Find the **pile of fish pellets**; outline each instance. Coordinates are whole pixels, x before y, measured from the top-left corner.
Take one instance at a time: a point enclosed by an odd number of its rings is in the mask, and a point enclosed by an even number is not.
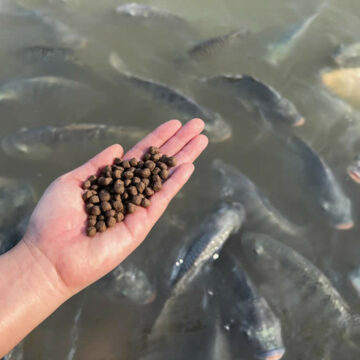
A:
[[[93,175],[88,178],[83,184],[84,193],[83,198],[88,216],[86,232],[88,236],[92,237],[98,232],[102,233],[108,228],[112,227],[117,223],[122,222],[127,214],[134,213],[139,205],[147,209],[150,205],[150,199],[154,193],[160,191],[163,183],[169,176],[169,168],[176,166],[176,158],[162,155],[159,148],[151,146],[140,161],[134,157],[130,160],[123,160],[115,157],[113,165],[107,165],[100,172],[99,176]]]

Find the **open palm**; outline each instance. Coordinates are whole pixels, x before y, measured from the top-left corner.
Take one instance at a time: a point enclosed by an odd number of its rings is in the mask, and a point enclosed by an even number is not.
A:
[[[162,153],[171,156],[176,156],[178,164],[172,171],[170,176],[163,186],[162,190],[154,195],[151,199],[151,205],[147,209],[139,207],[135,213],[127,215],[124,221],[102,233],[98,233],[92,238],[86,237],[85,230],[87,216],[82,198],[82,183],[89,176],[98,172],[99,168],[112,163],[114,158],[123,156],[123,148],[119,145],[112,145],[82,166],[56,179],[49,187],[44,194],[32,215],[24,241],[34,256],[46,266],[50,266],[62,286],[71,293],[75,293],[101,277],[113,269],[133,251],[144,239],[166,208],[171,200],[191,176],[194,169],[193,162],[207,145],[207,138],[200,134],[204,127],[204,123],[199,119],[193,119],[182,127],[180,121],[172,120],[167,122],[156,129],[137,144],[125,154],[124,159],[141,158],[150,146],[156,146],[160,148]]]

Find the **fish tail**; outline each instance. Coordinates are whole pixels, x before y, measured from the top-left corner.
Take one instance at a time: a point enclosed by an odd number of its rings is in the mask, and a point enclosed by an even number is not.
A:
[[[116,70],[120,73],[124,75],[130,75],[130,73],[127,69],[127,67],[125,63],[121,57],[115,52],[111,52],[109,56],[109,64]]]

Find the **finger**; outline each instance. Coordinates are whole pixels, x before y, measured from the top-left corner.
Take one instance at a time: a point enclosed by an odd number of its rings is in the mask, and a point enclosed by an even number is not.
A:
[[[189,141],[202,132],[205,126],[204,122],[200,119],[196,118],[191,120],[186,124],[171,138],[161,147],[161,153],[170,156],[174,155],[182,149]]]
[[[182,125],[180,121],[176,120],[171,120],[161,125],[139,142],[130,150],[125,154],[124,159],[130,159],[134,157],[137,158],[141,158],[146,151],[147,151],[150,146],[160,147],[167,141],[180,129]]]
[[[195,137],[188,143],[176,154],[174,154],[177,160],[177,164],[180,165],[186,163],[191,163],[195,161],[197,157],[201,154],[208,144],[208,139],[205,135],[201,134]]]
[[[105,166],[113,163],[115,157],[122,157],[123,153],[123,149],[121,145],[115,144],[104,150],[84,164],[66,175],[71,176],[82,183],[85,180],[91,175],[97,173],[99,169]]]
[[[130,233],[134,239],[141,238],[147,235],[147,234],[165,210],[169,203],[189,179],[194,170],[194,164],[183,164],[178,166],[172,175],[164,184],[161,190],[151,197],[151,204],[148,209],[140,208],[133,214],[126,215],[124,222]],[[143,226],[139,226],[140,223]]]

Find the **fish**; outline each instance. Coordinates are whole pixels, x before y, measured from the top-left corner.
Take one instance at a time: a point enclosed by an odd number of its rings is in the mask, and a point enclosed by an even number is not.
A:
[[[348,174],[352,180],[358,184],[360,184],[360,154],[354,158],[349,166],[348,165],[347,172]]]
[[[267,360],[279,360],[285,355],[285,349],[282,338],[282,332],[280,320],[274,313],[265,298],[261,295],[238,259],[225,249],[220,255],[219,261],[214,265],[219,272],[219,275],[215,277],[214,293],[218,295],[218,299],[221,319],[228,331],[228,335],[232,344],[238,344],[240,338],[244,337],[250,346],[252,353],[256,359]],[[241,346],[235,348],[241,353]]]
[[[332,58],[335,64],[341,67],[344,67],[355,60],[360,60],[360,42],[354,42],[356,43],[346,44],[341,44],[337,46],[333,54],[332,53]]]
[[[315,215],[323,217],[330,226],[339,230],[348,230],[353,228],[354,224],[351,201],[345,193],[330,168],[320,156],[301,138],[294,135],[292,135],[278,137],[285,144],[287,149],[296,157],[286,161],[287,169],[288,173],[290,165],[292,167],[291,172],[295,174],[300,183],[303,183],[303,189],[308,195],[307,199],[311,205],[315,205]]]
[[[109,57],[109,63],[120,75],[121,80],[145,96],[175,111],[182,116],[188,119],[189,118],[200,117],[205,123],[205,130],[209,136],[209,139],[213,142],[219,142],[224,141],[230,138],[232,134],[230,125],[217,113],[199,104],[193,99],[183,94],[178,90],[170,87],[162,83],[136,76],[131,74],[125,70],[123,62],[116,53],[111,53]]]
[[[360,106],[360,67],[353,68],[344,68],[333,70],[326,70],[321,73],[321,78],[322,82],[325,86],[330,92],[348,103],[353,106],[359,108]]]
[[[24,360],[24,355],[23,344],[22,342],[16,346],[13,350],[2,358],[2,360]]]
[[[249,112],[257,111],[261,116],[262,124],[269,128],[282,125],[299,127],[305,123],[305,119],[299,112],[294,104],[283,96],[276,90],[272,87],[249,75],[218,75],[210,78],[203,78],[202,80],[219,90],[223,90],[236,98]]]
[[[67,46],[74,48],[81,49],[86,47],[88,43],[88,39],[78,34],[76,31],[60,20],[52,16],[46,12],[41,10],[32,10],[32,15],[36,18],[42,23],[47,26],[53,31],[57,41],[59,41],[62,45]]]
[[[247,221],[245,227],[256,228],[260,227],[272,231],[296,238],[301,237],[304,231],[302,227],[291,222],[277,209],[272,205],[270,201],[257,187],[250,179],[234,167],[225,163],[221,160],[215,159],[212,165],[213,170],[220,175],[221,195],[226,199],[232,199],[241,202],[245,209],[247,216]]]
[[[151,283],[147,275],[140,269],[130,262],[125,265],[121,264],[112,271],[107,278],[111,280],[106,286],[108,290],[107,291],[110,297],[116,300],[121,297],[124,297],[135,304],[140,305],[146,305],[152,303],[156,297],[156,289]]]
[[[360,295],[360,268],[356,268],[355,270],[351,271],[348,275],[348,280],[351,285],[358,295],[359,297]]]
[[[315,13],[300,23],[292,27],[287,31],[287,35],[283,38],[277,41],[272,43],[267,46],[265,60],[271,65],[275,66],[279,66],[290,54],[313,23],[318,17],[322,13],[323,9],[327,6],[327,1],[324,1],[315,12]]]
[[[15,158],[37,160],[43,160],[62,150],[65,151],[69,148],[69,144],[74,144],[79,152],[81,148],[85,151],[92,147],[97,143],[102,148],[106,145],[110,145],[114,143],[124,143],[137,141],[144,137],[147,133],[145,129],[135,127],[117,126],[113,126],[102,124],[89,124],[81,123],[79,124],[72,124],[58,127],[50,125],[32,128],[22,128],[15,133],[6,136],[1,139],[1,146],[4,152],[10,157]]]
[[[45,62],[74,62],[75,58],[73,49],[61,47],[54,47],[38,45],[34,45],[36,46],[31,46],[23,48],[17,51],[18,56],[19,56],[23,59],[28,62],[35,62],[33,61],[40,62],[38,61]]]
[[[166,20],[166,19],[179,21],[183,22],[187,21],[178,15],[172,13],[168,11],[161,9],[148,5],[136,3],[126,3],[116,7],[116,13],[120,15],[127,16],[134,18],[148,19],[161,20]]]
[[[30,184],[20,180],[4,177],[0,177],[0,228],[4,227],[8,227],[17,219],[21,218],[24,213],[34,206],[35,202],[35,194],[33,189]]]
[[[181,304],[182,297],[189,289],[194,282],[201,274],[206,264],[218,258],[220,250],[231,235],[239,231],[245,220],[245,211],[243,207],[240,203],[225,204],[221,204],[216,211],[210,214],[204,219],[200,225],[196,235],[191,238],[190,245],[182,249],[174,265],[170,280],[170,291],[162,309],[153,326],[149,337],[150,341],[168,334],[171,326],[172,318]]]
[[[294,317],[294,326],[300,337],[307,334],[301,326],[305,326],[311,332],[318,334],[316,328],[319,327],[319,335],[327,337],[328,341],[334,336],[338,334],[350,339],[351,333],[359,331],[359,317],[351,312],[350,307],[324,274],[312,263],[295,250],[265,234],[253,233],[244,233],[241,238],[242,253],[250,267],[264,282],[263,290],[265,295],[271,296],[276,295],[276,299],[272,300],[281,302],[281,306],[286,308],[290,316]],[[321,347],[326,346],[327,342],[317,338],[313,340]],[[302,308],[300,313],[294,313],[298,307]],[[305,323],[300,325],[297,321]],[[265,290],[265,282],[268,290]]]
[[[246,36],[248,32],[243,29],[233,31],[229,33],[200,42],[191,47],[188,51],[188,56],[195,59],[198,59],[202,57],[212,55],[232,43]]]

